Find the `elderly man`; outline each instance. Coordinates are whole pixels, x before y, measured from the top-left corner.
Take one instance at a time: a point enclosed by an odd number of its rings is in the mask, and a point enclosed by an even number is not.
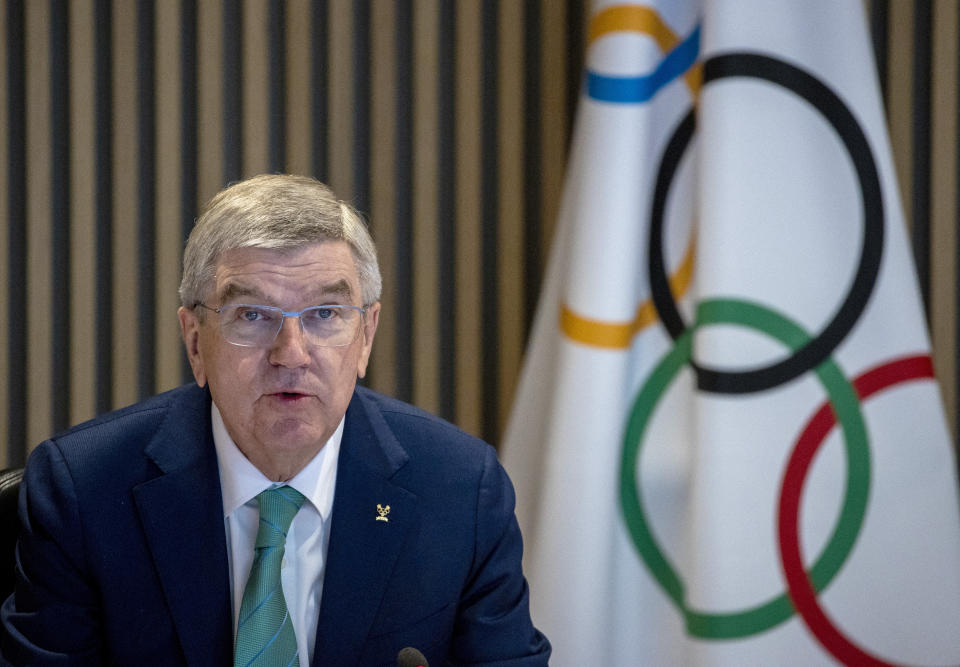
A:
[[[492,448],[439,419],[356,385],[366,370],[380,313],[380,277],[374,245],[358,215],[317,180],[288,176],[261,176],[233,185],[215,196],[197,222],[185,250],[179,317],[183,339],[196,382],[77,427],[36,447],[24,475],[16,591],[2,607],[4,658],[16,664],[231,665],[390,665],[405,647],[420,650],[432,664],[545,665],[551,648],[530,621],[512,487]]]

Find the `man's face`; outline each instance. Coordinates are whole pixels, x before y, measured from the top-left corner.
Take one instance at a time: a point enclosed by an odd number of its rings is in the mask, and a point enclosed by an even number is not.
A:
[[[179,315],[183,337],[196,382],[208,386],[231,437],[246,457],[272,480],[289,479],[310,461],[336,429],[347,408],[358,377],[364,376],[378,320],[380,303],[368,308],[356,341],[344,347],[319,347],[307,342],[297,318],[285,318],[274,343],[266,348],[242,347],[227,342],[219,331],[219,316],[207,310],[180,308]],[[352,252],[345,242],[331,241],[288,252],[253,248],[227,251],[217,264],[215,284],[203,303],[214,308],[232,303],[277,306],[288,312],[323,304],[362,305],[360,285]]]

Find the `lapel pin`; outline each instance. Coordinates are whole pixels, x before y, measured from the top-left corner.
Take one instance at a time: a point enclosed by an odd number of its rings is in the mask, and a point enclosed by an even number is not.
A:
[[[380,521],[387,522],[390,520],[386,517],[390,512],[390,505],[383,506],[378,503],[377,506],[377,511],[378,515],[375,520]]]

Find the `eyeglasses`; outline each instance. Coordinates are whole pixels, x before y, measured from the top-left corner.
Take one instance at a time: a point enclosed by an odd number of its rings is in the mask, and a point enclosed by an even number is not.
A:
[[[250,347],[270,347],[282,328],[284,318],[291,317],[299,319],[302,333],[313,346],[336,347],[349,345],[357,339],[365,312],[364,308],[348,305],[321,305],[309,307],[299,311],[288,312],[273,306],[242,304],[228,304],[215,309],[202,303],[198,305],[219,315],[221,333],[226,341],[237,346]]]

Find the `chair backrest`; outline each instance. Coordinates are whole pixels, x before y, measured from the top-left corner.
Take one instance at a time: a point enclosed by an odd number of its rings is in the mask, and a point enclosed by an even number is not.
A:
[[[20,531],[20,524],[18,514],[18,503],[19,489],[23,474],[23,468],[8,468],[0,471],[0,603],[13,592],[15,579],[15,550]]]

